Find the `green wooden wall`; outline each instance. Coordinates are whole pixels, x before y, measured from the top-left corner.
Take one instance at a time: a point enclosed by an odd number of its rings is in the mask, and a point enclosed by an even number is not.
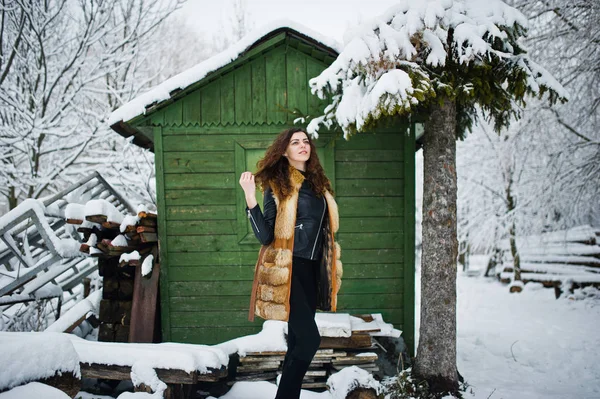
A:
[[[239,173],[252,167],[278,132],[291,125],[295,116],[282,109],[297,109],[304,114],[315,115],[324,105],[309,91],[308,80],[321,72],[333,59],[296,39],[285,37],[255,52],[243,61],[236,61],[221,74],[210,76],[184,96],[141,122],[153,128],[156,160],[161,262],[161,310],[164,341],[212,344],[259,331],[263,321],[248,322],[247,317],[254,266],[259,246],[252,234],[244,211],[245,205],[242,191],[238,184]],[[371,134],[359,134],[347,142],[324,133],[316,142],[321,160],[334,186],[341,216],[339,238],[345,275],[339,297],[339,311],[354,313],[383,313],[385,320],[404,330],[409,346],[412,342],[414,287],[414,138],[406,125],[398,125]]]

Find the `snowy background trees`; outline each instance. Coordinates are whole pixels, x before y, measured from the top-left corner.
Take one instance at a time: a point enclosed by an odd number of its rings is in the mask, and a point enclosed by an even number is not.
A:
[[[224,25],[232,27],[229,32],[203,36],[190,28],[190,21],[182,15],[169,17],[184,1],[117,0],[99,1],[51,0],[43,2],[24,0],[4,0],[0,6],[0,213],[5,213],[27,198],[40,198],[56,192],[96,170],[133,202],[139,201],[150,203],[155,201],[153,154],[132,145],[109,129],[105,121],[110,112],[148,88],[222,50],[245,34],[252,25],[246,14],[244,1],[231,1],[232,16],[224,16]]]
[[[499,239],[506,238],[513,223],[518,235],[529,235],[587,224],[596,227],[600,225],[600,133],[599,124],[600,88],[600,70],[597,63],[600,58],[600,6],[594,1],[552,1],[538,2],[514,1],[512,3],[529,17],[530,34],[525,44],[532,55],[554,75],[569,92],[571,101],[551,108],[535,100],[530,103],[519,121],[514,121],[508,130],[497,136],[486,123],[475,126],[474,133],[458,144],[459,214],[459,229],[460,241],[472,243],[472,249],[492,252]],[[506,196],[511,191],[514,202],[510,207]]]

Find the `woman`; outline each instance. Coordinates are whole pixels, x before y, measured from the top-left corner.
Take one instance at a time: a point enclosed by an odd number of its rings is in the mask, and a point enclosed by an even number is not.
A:
[[[292,128],[280,133],[258,164],[258,170],[255,176],[248,172],[242,173],[239,182],[245,193],[248,216],[255,234],[262,245],[255,271],[249,319],[253,320],[255,314],[266,320],[282,320],[288,322],[288,349],[284,362],[276,399],[288,399],[299,398],[303,378],[320,344],[320,337],[314,318],[316,309],[327,311],[336,311],[337,295],[341,284],[342,266],[339,260],[340,248],[334,241],[334,234],[338,229],[339,220],[336,204],[331,193],[331,186],[319,161],[314,144],[302,129]],[[264,193],[263,212],[257,204],[255,180],[259,183]]]

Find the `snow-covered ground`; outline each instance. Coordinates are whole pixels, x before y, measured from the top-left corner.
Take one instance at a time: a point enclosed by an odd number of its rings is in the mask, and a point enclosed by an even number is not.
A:
[[[539,285],[527,284],[521,294],[509,294],[507,287],[494,280],[481,277],[469,277],[460,272],[458,276],[458,370],[471,386],[477,399],[534,399],[600,398],[600,292],[596,290],[585,290],[591,295],[585,299],[569,299],[564,296],[556,301],[553,289],[544,289]],[[474,267],[482,266],[483,260],[475,258],[471,261]]]
[[[509,294],[507,287],[492,278],[472,277],[460,271],[457,278],[458,300],[458,369],[470,386],[466,398],[485,399],[585,399],[600,398],[600,291],[593,289],[576,291],[576,298],[565,298],[555,299],[553,290],[530,284],[519,294]],[[219,399],[266,399],[274,397],[276,390],[275,385],[267,382],[243,382],[235,384],[228,394]],[[302,399],[334,399],[328,392],[317,393],[303,390]],[[472,269],[482,268],[486,261],[484,257],[472,257],[471,262]],[[99,397],[83,393],[77,396],[89,399]]]
[[[587,290],[591,295],[585,299],[554,298],[554,290],[542,288],[538,285],[528,284],[521,294],[509,294],[507,286],[492,278],[471,277],[460,271],[457,278],[458,302],[457,306],[458,314],[458,369],[470,386],[465,398],[488,399],[600,399],[600,290]],[[236,383],[228,394],[220,399],[264,399],[274,397],[276,389],[275,385],[265,382]],[[325,392],[318,394],[304,390],[300,399],[332,399],[331,395]],[[482,268],[486,262],[485,257],[471,257],[471,269]]]

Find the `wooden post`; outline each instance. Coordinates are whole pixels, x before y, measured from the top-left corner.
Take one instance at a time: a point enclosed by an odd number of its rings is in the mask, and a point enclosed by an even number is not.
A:
[[[157,246],[153,246],[152,253],[155,261],[151,275],[145,277],[141,275],[141,267],[136,267],[134,282],[134,287],[129,336],[129,342],[146,343],[152,343],[154,340],[154,336],[158,298],[160,264],[157,262],[158,258]]]
[[[83,297],[86,298],[90,295],[91,287],[91,279],[89,278],[84,278],[83,280],[84,292]]]

